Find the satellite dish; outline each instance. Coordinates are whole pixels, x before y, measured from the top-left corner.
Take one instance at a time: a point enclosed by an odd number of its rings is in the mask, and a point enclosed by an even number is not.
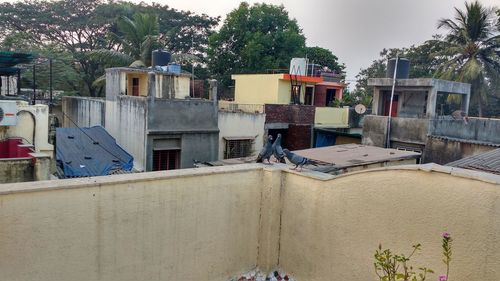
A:
[[[366,107],[362,104],[357,104],[355,107],[355,112],[361,115],[362,113],[363,115],[366,111]]]

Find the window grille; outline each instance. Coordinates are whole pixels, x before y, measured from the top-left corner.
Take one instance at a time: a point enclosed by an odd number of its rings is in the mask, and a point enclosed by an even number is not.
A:
[[[226,140],[225,150],[224,155],[224,159],[247,157],[251,155],[252,151],[253,141],[253,139],[240,139],[236,140]]]
[[[168,170],[179,169],[180,167],[180,150],[154,150],[153,153],[153,171]]]

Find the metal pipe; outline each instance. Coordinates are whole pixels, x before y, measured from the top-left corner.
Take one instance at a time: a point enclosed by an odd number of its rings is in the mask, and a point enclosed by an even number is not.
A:
[[[53,81],[52,60],[53,59],[49,58],[49,113],[52,113],[53,93]]]
[[[35,105],[36,103],[36,66],[37,65],[33,64],[33,94],[32,105]]]
[[[19,68],[17,71],[17,94],[18,96],[21,95],[21,71]]]
[[[395,89],[397,73],[399,58],[399,53],[397,53],[396,58],[395,69],[394,69],[391,94],[389,109],[388,116],[387,130],[386,141],[386,148],[390,148],[390,141],[391,123],[392,111],[393,101]]]

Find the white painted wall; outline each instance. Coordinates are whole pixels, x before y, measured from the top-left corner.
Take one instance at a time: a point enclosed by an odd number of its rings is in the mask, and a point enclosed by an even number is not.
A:
[[[116,140],[119,145],[134,157],[134,169],[141,171],[146,170],[146,144],[147,124],[146,120],[147,116],[147,100],[141,97],[125,96],[119,96],[116,101],[106,101],[106,118],[105,128]]]
[[[36,105],[29,105],[27,102],[21,101],[18,104],[18,122],[16,126],[9,126],[6,133],[6,137],[22,137],[35,146],[35,151],[47,153],[47,154],[52,157],[54,146],[48,142],[49,128],[49,110],[47,105],[38,104]]]
[[[219,159],[224,159],[224,154],[225,142],[224,137],[244,137],[255,138],[253,149],[253,154],[257,154],[263,146],[263,141],[265,118],[265,114],[261,113],[226,112],[220,111],[218,115],[219,137]]]

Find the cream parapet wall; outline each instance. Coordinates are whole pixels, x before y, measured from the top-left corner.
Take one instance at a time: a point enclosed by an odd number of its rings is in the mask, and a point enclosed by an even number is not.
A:
[[[500,177],[492,175],[433,165],[395,167],[358,172],[337,177],[311,172],[298,174],[281,165],[267,166],[251,164],[226,167],[193,169],[80,179],[38,182],[36,186],[24,183],[0,186],[0,271],[4,280],[224,280],[258,266],[265,270],[279,267],[299,280],[374,280],[372,255],[379,243],[398,252],[408,252],[412,244],[423,243],[423,252],[414,258],[416,266],[427,266],[439,273],[445,269],[440,260],[440,236],[442,231],[449,231],[455,240],[451,273],[454,281],[500,280],[500,241],[496,238],[500,230]]]

